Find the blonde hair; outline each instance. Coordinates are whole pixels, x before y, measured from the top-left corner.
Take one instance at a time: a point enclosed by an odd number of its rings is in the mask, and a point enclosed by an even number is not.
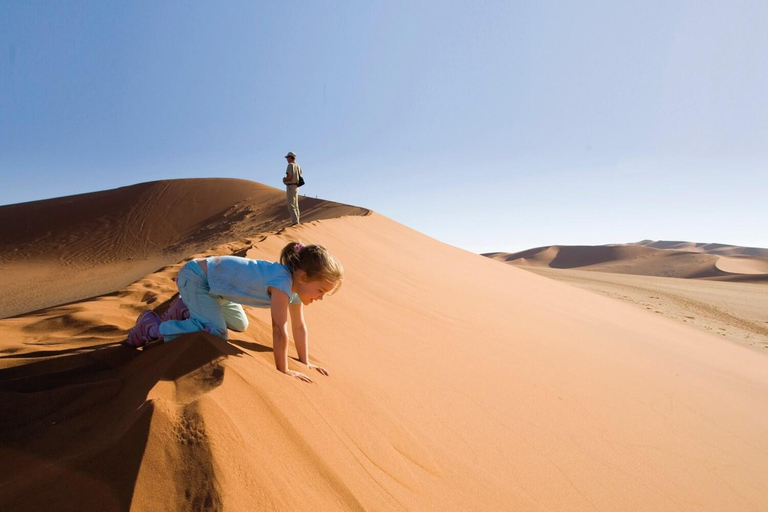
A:
[[[341,287],[344,271],[341,265],[328,251],[323,245],[305,245],[296,241],[292,241],[283,248],[280,255],[280,263],[288,267],[293,275],[298,270],[303,270],[310,281],[321,280],[326,280],[335,284],[333,290],[329,293],[333,293]]]

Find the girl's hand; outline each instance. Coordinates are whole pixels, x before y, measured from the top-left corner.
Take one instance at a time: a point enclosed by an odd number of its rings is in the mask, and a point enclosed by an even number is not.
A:
[[[313,381],[306,375],[300,372],[292,370],[287,370],[286,373],[288,375],[303,381],[305,382],[312,383]]]
[[[329,373],[325,368],[309,363],[308,362],[307,367],[310,369],[315,369],[323,375],[328,376],[329,376]]]

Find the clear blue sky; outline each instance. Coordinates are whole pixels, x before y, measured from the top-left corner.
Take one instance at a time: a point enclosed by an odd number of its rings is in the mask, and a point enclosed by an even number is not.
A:
[[[474,251],[514,251],[548,244],[600,244],[653,238],[768,246],[768,1],[557,1],[214,2],[4,1],[0,7],[0,204],[22,202],[169,178],[220,176],[244,178],[280,187],[287,150],[296,151],[308,182],[304,193],[370,208],[443,241]]]

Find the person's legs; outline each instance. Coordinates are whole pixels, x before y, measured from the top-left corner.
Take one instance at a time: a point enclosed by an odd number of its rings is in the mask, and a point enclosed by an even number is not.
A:
[[[177,297],[161,317],[163,321],[170,320],[184,320],[188,319],[190,315],[189,310],[181,297],[177,295]]]
[[[287,185],[287,205],[289,213],[290,214],[292,223],[295,224],[299,223],[300,215],[298,205],[298,187],[294,185]]]
[[[182,334],[206,330],[219,337],[227,340],[227,324],[220,307],[219,297],[211,296],[207,278],[200,267],[196,262],[190,262],[182,268],[177,279],[178,286],[181,297],[189,309],[190,317],[185,320],[170,320],[162,322],[158,331],[165,341],[170,341]]]
[[[249,322],[245,312],[241,305],[224,299],[219,299],[220,309],[226,322],[228,328],[234,331],[243,332],[248,328]]]

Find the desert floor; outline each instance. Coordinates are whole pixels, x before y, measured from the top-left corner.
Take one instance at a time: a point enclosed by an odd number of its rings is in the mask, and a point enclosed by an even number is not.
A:
[[[521,267],[536,274],[637,305],[660,315],[678,320],[731,341],[755,348],[768,354],[768,283],[743,283],[697,279],[672,278],[601,272],[573,269],[555,269],[540,267]]]

